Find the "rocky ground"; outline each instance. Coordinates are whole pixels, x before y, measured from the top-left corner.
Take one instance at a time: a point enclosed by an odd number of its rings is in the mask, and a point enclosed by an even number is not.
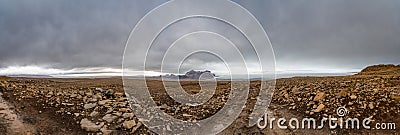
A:
[[[86,134],[90,133],[103,134],[152,134],[135,116],[129,106],[122,87],[122,80],[118,78],[90,79],[41,79],[0,77],[1,102],[5,105],[0,105],[0,134]],[[271,113],[270,117],[299,118],[309,117],[317,119],[330,116],[338,117],[335,110],[339,107],[346,107],[348,112],[345,118],[373,118],[373,123],[380,122],[394,122],[398,125],[400,121],[400,73],[395,65],[381,68],[385,70],[384,74],[374,67],[352,76],[334,77],[296,77],[277,80],[276,89],[269,109]],[[218,112],[227,100],[231,82],[219,81],[215,95],[204,105],[193,107],[181,105],[170,98],[163,88],[162,82],[158,80],[148,80],[151,96],[164,112],[176,118],[192,121],[204,119]],[[220,134],[308,134],[312,133],[331,134],[356,133],[362,134],[369,133],[398,134],[399,129],[391,130],[374,130],[332,129],[325,128],[318,130],[291,129],[281,130],[274,125],[273,129],[260,129],[256,126],[247,127],[249,114],[254,106],[259,89],[260,81],[252,81],[248,100],[245,107],[237,120]],[[197,93],[200,88],[197,82],[184,81],[181,86],[189,93]]]

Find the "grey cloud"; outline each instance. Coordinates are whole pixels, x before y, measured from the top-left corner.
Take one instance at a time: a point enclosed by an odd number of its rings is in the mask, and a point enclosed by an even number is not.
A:
[[[246,8],[257,17],[269,35],[274,47],[278,66],[285,67],[300,67],[353,68],[361,68],[367,65],[381,63],[400,63],[400,56],[398,52],[400,46],[400,0],[384,0],[380,1],[372,0],[282,0],[278,0],[256,0],[252,1],[235,1]],[[143,16],[153,8],[163,3],[164,1],[137,0],[133,1],[100,1],[96,0],[82,1],[41,0],[37,1],[23,1],[1,0],[0,5],[0,68],[12,65],[47,65],[57,68],[94,67],[120,67],[125,41],[130,31],[139,20]],[[237,37],[231,28],[212,22],[195,21],[187,23],[184,28],[172,28],[164,33],[168,37],[162,38],[157,42],[168,44],[174,41],[173,37],[192,29],[201,29],[201,27],[189,27],[193,23],[199,23],[195,26],[209,27],[220,33],[231,34],[233,40]],[[161,58],[155,55],[162,55],[167,45],[160,45],[153,50],[154,59],[149,59],[156,62]],[[250,53],[246,54],[250,60],[254,58],[246,42],[242,42],[240,47]],[[205,62],[215,62],[219,60],[198,57],[192,61]]]
[[[369,0],[337,0],[333,1],[329,0],[291,0],[287,1],[260,1],[259,3],[247,1],[242,3],[247,8],[258,18],[267,30],[274,46],[277,58],[278,65],[293,66],[307,65],[308,67],[318,66],[338,68],[361,68],[367,65],[382,63],[400,63],[400,55],[395,51],[400,50],[400,14],[400,2],[395,0],[385,0],[381,1]]]
[[[107,1],[96,1],[92,0],[86,1],[81,1],[41,0],[39,1],[1,1],[0,4],[0,30],[0,58],[2,67],[13,65],[49,65],[58,68],[89,67],[116,67],[121,65],[122,55],[124,44],[130,31],[140,18],[148,11],[163,2],[159,2],[143,0],[139,1],[121,1],[117,2]]]

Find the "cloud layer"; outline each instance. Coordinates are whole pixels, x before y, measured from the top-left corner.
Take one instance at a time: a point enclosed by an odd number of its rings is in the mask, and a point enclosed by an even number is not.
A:
[[[382,1],[370,0],[290,0],[286,1],[274,0],[268,1],[260,0],[258,1],[236,1],[246,8],[257,17],[269,35],[275,50],[278,69],[288,70],[301,69],[344,69],[361,68],[370,64],[385,63],[400,63],[400,56],[398,52],[400,48],[400,0],[386,0]],[[136,0],[132,1],[100,1],[96,0],[82,1],[41,0],[35,1],[9,1],[5,0],[0,2],[0,67],[35,65],[63,69],[94,67],[120,67],[125,43],[130,31],[139,20],[149,11],[165,1]],[[184,29],[171,29],[168,33],[175,33],[193,28],[189,27],[193,23],[218,31],[230,33],[232,29],[211,21],[198,20],[186,23]],[[193,60],[202,63],[219,61],[205,57],[198,57]],[[154,53],[165,51],[165,46],[160,46]],[[159,41],[169,41],[168,37]]]

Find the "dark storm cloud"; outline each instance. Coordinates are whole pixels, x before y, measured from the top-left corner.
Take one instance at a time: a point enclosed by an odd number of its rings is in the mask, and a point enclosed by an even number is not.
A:
[[[311,68],[315,67],[328,68],[361,68],[367,65],[381,63],[400,63],[400,56],[398,52],[400,48],[400,1],[396,0],[291,0],[282,1],[278,0],[269,1],[261,0],[257,1],[236,1],[241,5],[245,7],[257,17],[268,33],[275,51],[278,68],[284,69],[293,68]],[[23,1],[1,0],[0,5],[0,67],[16,65],[45,65],[57,68],[92,67],[120,67],[125,41],[130,31],[144,14],[164,2],[160,1],[137,0],[133,1],[101,1],[97,0],[81,1],[42,0],[30,1]],[[157,51],[163,52],[166,48],[160,47]],[[200,62],[208,62],[204,58],[200,58]],[[211,22],[209,25],[216,27]]]
[[[400,56],[398,52],[400,48],[400,9],[400,1],[396,0],[384,0],[380,1],[372,0],[296,0],[281,1],[278,0],[274,1],[262,1],[255,3],[249,1],[241,2],[241,4],[251,11],[261,22],[268,32],[276,53],[277,60],[277,64],[287,68],[310,67],[345,68],[361,68],[367,65],[382,63],[400,63]]]
[[[48,65],[57,68],[90,67],[115,67],[121,65],[122,55],[125,41],[130,31],[140,18],[148,11],[163,2],[161,1],[157,2],[145,0],[125,1],[99,1],[95,0],[83,1],[44,0],[34,1],[0,1],[0,65],[3,67],[11,65]]]

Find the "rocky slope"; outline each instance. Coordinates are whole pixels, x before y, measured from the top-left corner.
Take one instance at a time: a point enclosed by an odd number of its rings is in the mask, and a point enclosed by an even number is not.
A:
[[[377,65],[369,66],[365,68],[359,73],[356,75],[400,75],[400,65],[386,64],[388,65],[381,64],[379,65]]]

